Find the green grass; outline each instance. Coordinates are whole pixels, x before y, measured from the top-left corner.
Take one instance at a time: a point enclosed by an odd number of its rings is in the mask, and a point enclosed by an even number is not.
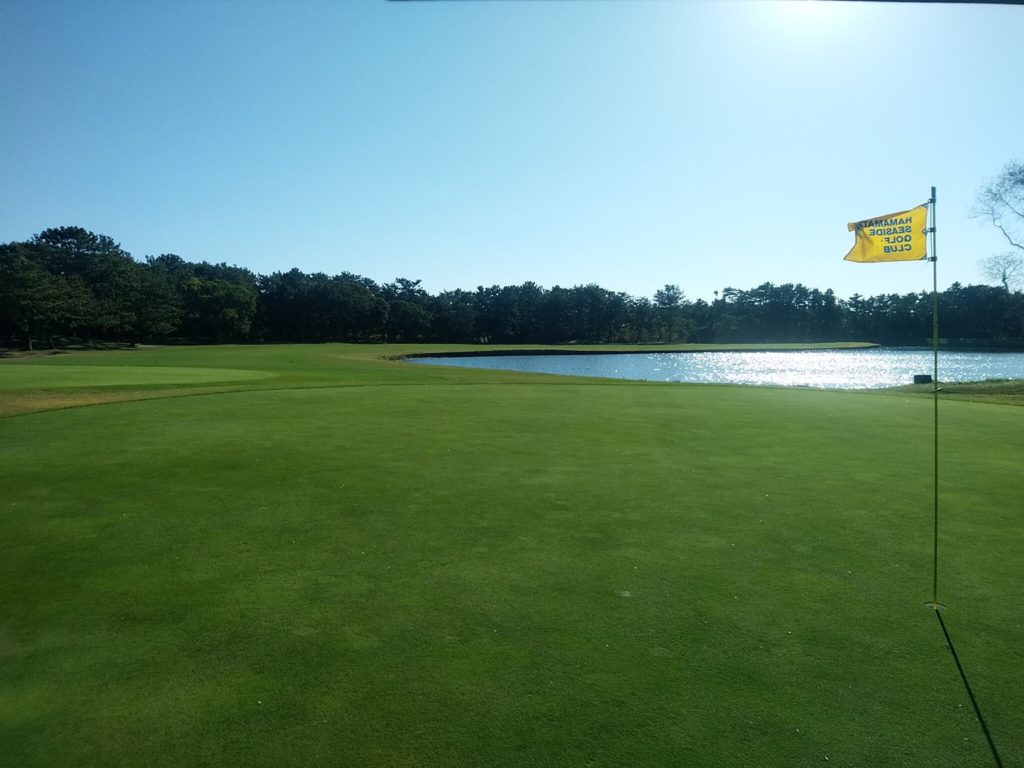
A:
[[[23,358],[0,363],[0,502],[0,766],[441,766],[837,765],[986,766],[991,760],[934,617],[922,604],[931,597],[931,402],[925,398],[798,390],[650,384],[408,365],[381,359],[411,349],[328,345],[159,349]],[[1024,409],[974,402],[942,403],[942,505],[940,598],[950,606],[945,618],[1008,766],[1019,763],[1024,744],[1021,584]],[[266,378],[243,380],[134,378],[128,367],[266,372]],[[110,367],[110,377],[76,387],[65,384],[73,366]]]

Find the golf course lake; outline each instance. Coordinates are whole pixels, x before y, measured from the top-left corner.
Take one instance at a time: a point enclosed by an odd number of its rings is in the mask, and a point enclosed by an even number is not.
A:
[[[912,383],[915,374],[932,374],[933,354],[930,349],[910,348],[869,348],[850,350],[670,352],[655,352],[635,354],[537,354],[417,358],[409,360],[415,363],[581,376],[669,382],[794,386],[834,389],[882,388]],[[939,351],[939,380],[950,382],[980,381],[994,379],[1024,379],[1024,352],[1003,352]]]

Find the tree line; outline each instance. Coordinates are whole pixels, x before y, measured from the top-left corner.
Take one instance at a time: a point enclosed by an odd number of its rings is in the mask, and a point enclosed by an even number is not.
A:
[[[50,228],[28,240],[0,245],[0,343],[11,347],[60,346],[77,340],[163,343],[186,342],[421,342],[506,344],[807,342],[857,340],[906,345],[927,345],[931,340],[932,298],[930,292],[837,298],[832,290],[821,291],[798,284],[764,284],[745,290],[727,286],[710,301],[689,301],[678,285],[666,285],[651,298],[632,296],[593,284],[546,288],[533,283],[428,293],[417,280],[403,278],[384,284],[347,272],[331,275],[293,270],[263,275],[223,263],[191,262],[170,253],[137,261],[111,238],[76,227]],[[1000,286],[954,284],[939,295],[942,337],[980,344],[1024,345],[1024,295],[1004,280]]]

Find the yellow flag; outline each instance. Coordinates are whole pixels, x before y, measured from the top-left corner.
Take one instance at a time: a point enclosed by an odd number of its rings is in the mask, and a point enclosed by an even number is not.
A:
[[[849,231],[855,232],[855,244],[846,256],[845,260],[864,263],[919,260],[926,258],[927,204],[906,211],[902,211],[848,224]]]

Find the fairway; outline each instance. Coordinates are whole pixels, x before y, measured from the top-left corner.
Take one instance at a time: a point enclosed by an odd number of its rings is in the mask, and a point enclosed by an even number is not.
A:
[[[915,396],[598,380],[410,365],[388,359],[413,347],[318,345],[146,349],[0,361],[0,726],[1,766],[988,766],[992,762],[936,620],[923,605],[932,589],[932,402]],[[942,505],[940,597],[949,607],[944,617],[1008,766],[1024,752],[1024,626],[1022,616],[1024,408],[965,401],[942,402]]]

